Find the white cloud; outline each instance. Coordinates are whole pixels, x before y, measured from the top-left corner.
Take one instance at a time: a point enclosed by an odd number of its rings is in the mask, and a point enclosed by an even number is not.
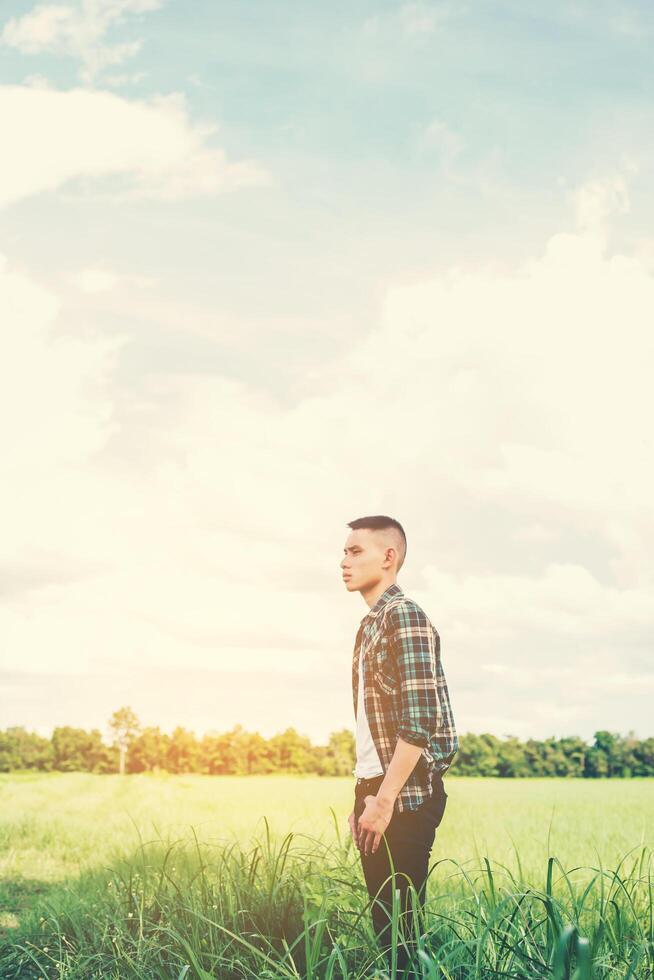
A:
[[[45,76],[37,73],[28,75],[24,80],[24,85],[32,88],[43,89],[52,89],[53,87],[51,81]]]
[[[443,170],[449,172],[462,151],[464,144],[460,135],[449,127],[442,119],[434,118],[425,128],[421,136],[421,147],[428,151],[436,151],[440,158]]]
[[[455,575],[441,571],[433,564],[422,569],[427,583],[425,594],[437,597],[439,616],[445,632],[457,633],[461,622],[461,638],[484,637],[491,629],[494,642],[501,639],[495,648],[497,654],[503,646],[511,659],[524,660],[524,654],[517,645],[509,652],[506,642],[516,641],[528,634],[555,636],[561,641],[558,648],[552,650],[548,659],[548,666],[568,666],[569,649],[564,640],[581,649],[588,640],[594,645],[600,636],[603,648],[609,649],[634,628],[645,630],[652,625],[652,590],[643,583],[644,587],[620,588],[603,584],[582,565],[551,562],[537,575],[469,574]]]
[[[462,135],[442,118],[435,117],[418,131],[415,141],[415,148],[426,160],[435,159],[440,178],[462,189],[467,189],[475,194],[497,202],[503,199],[509,208],[515,206],[515,190],[507,181],[507,170],[504,147],[493,145],[480,154],[471,152]]]
[[[104,178],[113,178],[110,196],[126,199],[146,198],[168,200],[215,194],[239,187],[266,184],[271,178],[255,161],[228,161],[223,150],[209,145],[215,126],[191,123],[183,97],[177,94],[155,98],[149,101],[129,100],[112,93],[79,89],[61,91],[25,86],[0,86],[0,114],[3,119],[3,152],[0,158],[0,207],[45,191],[52,191],[74,180],[86,179],[97,183]],[[120,189],[115,189],[115,180],[121,180]]]
[[[75,466],[84,462],[104,445],[112,427],[112,404],[106,388],[119,342],[100,339],[86,343],[69,337],[55,337],[52,332],[60,307],[57,297],[28,278],[25,274],[11,269],[5,257],[0,256],[0,319],[3,325],[0,396],[0,440],[5,448],[2,462],[5,490],[20,471],[36,482],[35,490],[42,491],[41,478],[50,479],[54,466]],[[30,524],[20,528],[13,522],[11,507],[2,510],[7,525],[3,533],[6,543],[18,540]]]
[[[395,37],[400,36],[410,40],[420,40],[432,34],[440,24],[449,19],[458,8],[442,1],[432,3],[414,2],[402,3],[390,11],[373,15],[364,21],[363,30],[365,36],[372,37]]]
[[[71,7],[62,5],[43,5],[36,8],[21,18],[13,18],[7,22],[3,30],[2,38],[5,43],[25,53],[32,54],[39,53],[57,43],[66,30],[70,31],[70,26],[73,19],[73,11]]]
[[[104,39],[111,28],[124,22],[128,16],[157,10],[162,4],[162,0],[81,0],[76,4],[40,4],[21,17],[13,17],[6,23],[2,32],[2,39],[5,44],[27,54],[53,53],[75,58],[81,62],[80,77],[85,82],[91,82],[106,68],[119,65],[135,55],[141,48],[141,40],[109,44]]]
[[[139,83],[146,77],[146,73],[141,70],[136,72],[123,72],[104,76],[103,80],[103,84],[111,88],[121,88]]]
[[[652,409],[651,388],[647,381],[654,344],[650,321],[654,307],[654,279],[636,258],[604,252],[604,241],[585,232],[553,235],[541,257],[512,272],[452,270],[450,274],[389,291],[380,326],[348,360],[374,398],[388,385],[402,392],[391,418],[389,435],[403,430],[407,456],[417,455],[421,432],[409,423],[420,396],[434,423],[433,435],[450,480],[478,499],[568,507],[628,518],[651,508],[654,470],[647,448],[652,444],[648,424]],[[412,378],[409,391],[402,386],[405,378]],[[384,352],[393,350],[392,361]]]
[[[118,286],[152,287],[158,281],[152,277],[140,276],[132,274],[120,273],[106,266],[90,266],[69,274],[68,281],[83,293],[91,294],[107,292],[113,290]]]
[[[12,661],[43,672],[55,651],[62,672],[138,662],[147,666],[155,689],[162,668],[217,669],[230,678],[232,709],[248,727],[260,724],[261,703],[240,696],[234,666],[287,680],[287,691],[295,690],[305,673],[322,692],[305,718],[315,734],[351,722],[348,669],[354,628],[365,610],[359,597],[343,594],[337,570],[347,521],[366,513],[392,513],[404,522],[410,547],[400,584],[428,610],[441,634],[443,656],[460,730],[501,726],[518,734],[589,733],[596,727],[645,729],[649,725],[654,594],[650,544],[654,527],[654,471],[651,434],[654,279],[636,255],[611,253],[604,236],[583,228],[553,236],[539,256],[511,271],[461,269],[389,288],[376,329],[331,367],[317,368],[312,396],[283,404],[249,384],[214,375],[164,374],[127,393],[112,384],[116,351],[94,340],[81,345],[65,337],[56,298],[17,273],[5,272],[0,289],[0,318],[10,326],[2,335],[4,445],[12,447],[2,460],[3,551],[21,574],[0,615]],[[292,696],[265,702],[265,722],[271,729],[294,721]],[[178,676],[175,709],[179,723],[194,724],[193,706]],[[643,679],[632,691],[623,679],[630,675]]]
[[[623,174],[616,174],[609,178],[603,177],[589,180],[580,187],[576,194],[576,209],[577,223],[580,228],[595,234],[604,233],[609,219],[617,214],[624,214],[628,212],[630,207],[627,179]]]

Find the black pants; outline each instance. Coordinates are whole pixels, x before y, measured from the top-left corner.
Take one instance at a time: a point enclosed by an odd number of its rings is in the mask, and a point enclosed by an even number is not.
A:
[[[424,903],[429,860],[436,830],[442,819],[447,799],[441,775],[432,776],[433,794],[415,810],[394,811],[392,817],[375,853],[360,856],[369,897],[373,899],[372,908],[373,927],[390,965],[391,959],[390,949],[391,943],[393,888],[400,891],[400,929],[397,946],[397,965],[400,972],[405,969],[411,956],[415,956],[414,917],[408,878],[416,889],[418,904],[422,907]],[[376,795],[384,776],[379,776],[369,780],[358,780],[355,787],[354,814],[357,822],[365,807],[364,796]],[[392,859],[395,873],[395,882],[391,879],[392,872],[388,851]],[[422,971],[417,966],[416,976]]]

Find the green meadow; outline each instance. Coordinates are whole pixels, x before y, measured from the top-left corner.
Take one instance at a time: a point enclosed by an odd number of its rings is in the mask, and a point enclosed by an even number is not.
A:
[[[368,898],[347,824],[353,793],[352,779],[308,776],[257,776],[38,774],[0,775],[0,978],[170,978],[174,980],[318,978],[351,980],[394,975],[383,967],[369,922]],[[419,973],[426,978],[644,978],[654,976],[654,861],[654,779],[504,779],[447,777],[448,805],[434,845],[427,901],[420,929]]]

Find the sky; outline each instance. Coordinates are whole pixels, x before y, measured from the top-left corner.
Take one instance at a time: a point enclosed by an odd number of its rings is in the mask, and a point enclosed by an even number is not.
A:
[[[0,418],[0,728],[18,724],[47,735],[59,724],[101,729],[119,706],[131,705],[143,724],[223,732],[237,723],[267,736],[291,726],[317,742],[354,723],[350,671],[354,635],[368,605],[343,587],[339,564],[351,519],[387,513],[405,526],[409,552],[397,581],[436,626],[457,729],[527,738],[612,731],[653,736],[654,653],[654,390],[654,150],[651,4],[623,0],[355,2],[88,0],[40,3],[6,0],[0,11]]]

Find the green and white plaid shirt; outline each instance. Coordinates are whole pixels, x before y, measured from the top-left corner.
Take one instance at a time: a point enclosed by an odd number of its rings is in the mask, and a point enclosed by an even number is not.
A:
[[[362,620],[358,631],[353,654],[352,673],[354,712],[356,719],[359,676],[359,652],[362,643],[363,694],[365,710],[373,741],[385,773],[393,756],[398,737],[424,749],[395,802],[397,811],[416,809],[431,793],[431,772],[446,772],[458,749],[458,741],[440,656],[440,637],[423,610],[394,583],[380,597]]]

